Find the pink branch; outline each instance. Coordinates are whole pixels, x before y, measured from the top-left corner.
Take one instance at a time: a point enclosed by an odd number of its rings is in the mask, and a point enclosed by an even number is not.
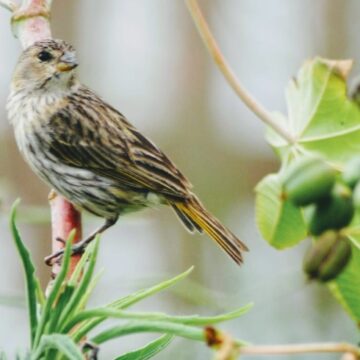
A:
[[[50,10],[49,2],[42,0],[25,0],[19,9],[14,12],[12,18],[12,26],[14,35],[18,38],[23,48],[26,48],[37,41],[51,38],[51,31],[49,22]]]
[[[58,239],[66,240],[73,229],[76,229],[76,233],[73,242],[75,243],[81,240],[82,233],[81,218],[80,212],[76,210],[72,204],[62,197],[58,195],[53,191],[50,191],[49,199],[51,210],[52,238],[52,251],[55,252],[64,247],[64,243]],[[72,256],[70,264],[70,270],[69,274],[73,274],[72,273],[81,257],[80,253]],[[52,270],[53,278],[60,271],[60,265],[58,262],[54,262]]]
[[[14,35],[18,38],[23,48],[26,48],[37,41],[52,38],[49,20],[50,16],[50,9],[52,0],[24,0],[19,8],[15,7],[14,2],[6,1],[10,5],[13,14],[11,23]],[[81,214],[75,209],[73,205],[63,198],[52,191],[49,197],[51,210],[52,226],[52,251],[60,250],[64,245],[58,238],[66,240],[71,230],[76,229],[75,243],[81,239]],[[72,257],[71,270],[74,268],[81,257],[77,255]],[[59,265],[54,262],[52,272],[55,277],[59,270]],[[0,0],[0,4],[5,2],[4,0]]]

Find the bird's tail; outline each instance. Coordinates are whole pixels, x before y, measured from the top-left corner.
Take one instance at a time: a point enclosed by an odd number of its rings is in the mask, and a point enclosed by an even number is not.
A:
[[[204,231],[206,233],[213,239],[214,239],[221,248],[226,251],[229,256],[231,256],[234,261],[239,264],[243,263],[242,252],[248,250],[247,246],[243,243],[229,230],[220,223],[212,214],[207,211],[198,199],[195,196],[186,202],[172,202],[171,204],[177,214],[187,228],[191,231],[197,230],[200,232]]]

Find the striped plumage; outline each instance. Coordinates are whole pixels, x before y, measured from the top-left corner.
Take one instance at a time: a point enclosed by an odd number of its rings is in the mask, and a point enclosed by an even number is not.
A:
[[[35,44],[24,51],[20,58],[15,70],[7,106],[9,118],[14,127],[17,143],[23,155],[34,171],[46,182],[75,205],[108,220],[110,224],[114,224],[120,214],[156,204],[166,204],[171,206],[189,230],[205,231],[212,238],[238,263],[242,262],[241,251],[247,247],[206,210],[192,191],[192,186],[167,156],[127,121],[123,115],[106,103],[92,91],[78,82],[75,76],[76,61],[73,48],[64,42],[57,40],[46,40]]]

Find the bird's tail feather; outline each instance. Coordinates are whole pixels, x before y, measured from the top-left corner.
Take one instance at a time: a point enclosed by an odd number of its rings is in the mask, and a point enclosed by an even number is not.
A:
[[[196,229],[202,233],[202,230],[218,243],[217,244],[231,256],[236,263],[240,264],[243,262],[242,251],[247,251],[248,249],[245,244],[240,241],[233,233],[222,225],[212,214],[207,211],[197,198],[193,197],[189,201],[181,203],[178,202],[170,203],[179,217],[188,229],[192,232]]]

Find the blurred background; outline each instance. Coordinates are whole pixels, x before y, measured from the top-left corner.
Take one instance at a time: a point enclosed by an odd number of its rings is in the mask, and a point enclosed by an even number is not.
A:
[[[254,221],[254,187],[263,176],[277,169],[278,161],[264,139],[264,127],[256,117],[246,109],[229,87],[207,54],[184,5],[184,1],[146,0],[61,0],[53,5],[53,35],[73,43],[77,49],[80,78],[120,111],[145,134],[155,141],[175,162],[194,184],[196,192],[209,209],[246,242],[252,251],[245,256],[245,265],[239,268],[206,237],[188,235],[170,209],[149,210],[124,217],[102,237],[98,267],[106,269],[91,304],[101,304],[181,272],[193,265],[195,269],[189,278],[180,285],[137,306],[137,310],[167,311],[173,314],[214,314],[254,302],[255,306],[249,314],[222,327],[238,338],[259,344],[358,340],[355,326],[325,288],[307,283],[301,271],[302,255],[308,244],[307,240],[295,248],[280,252],[273,249],[260,237]],[[225,55],[244,84],[268,109],[286,112],[284,90],[290,77],[294,76],[304,60],[317,55],[332,58],[360,58],[360,46],[358,41],[360,4],[357,0],[240,0],[208,1],[199,2]],[[47,201],[48,188],[31,172],[19,155],[6,117],[5,106],[12,69],[21,50],[19,44],[12,36],[9,25],[9,13],[0,8],[0,265],[0,347],[12,356],[17,349],[23,348],[27,340],[27,316],[23,304],[24,288],[22,270],[9,233],[8,221],[9,207],[18,196],[22,198],[19,225],[36,262],[43,285],[47,283],[50,272],[42,260],[50,251],[50,228]],[[157,359],[210,359],[210,351],[201,344],[178,340]],[[107,359],[143,344],[154,336],[131,336],[101,348],[100,359]],[[84,219],[85,235],[101,221],[87,215]]]

